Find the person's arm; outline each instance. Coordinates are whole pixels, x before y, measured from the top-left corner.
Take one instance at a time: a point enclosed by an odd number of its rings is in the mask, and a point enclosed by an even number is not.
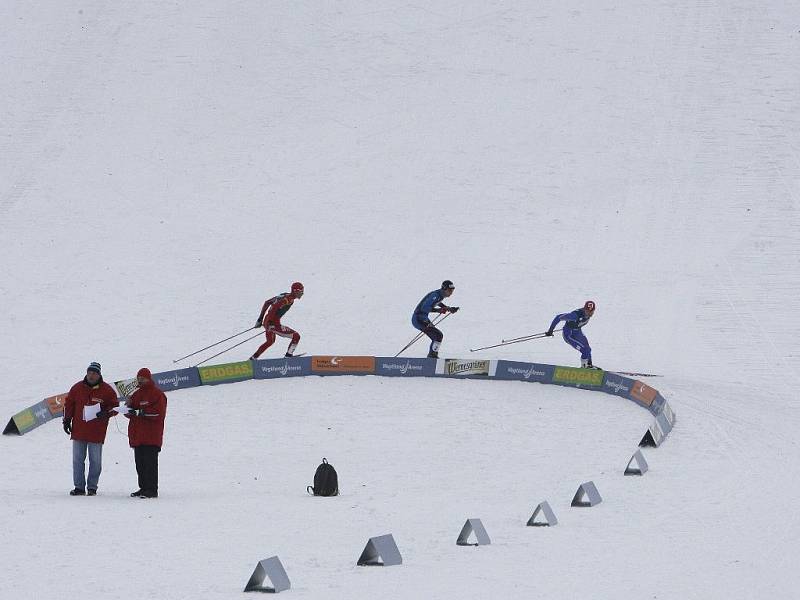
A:
[[[165,417],[166,407],[166,397],[164,393],[160,392],[157,399],[145,408],[140,417],[150,420],[162,419]]]
[[[118,412],[113,410],[119,406],[119,401],[113,388],[109,385],[104,383],[100,391],[101,397],[101,404],[100,402],[101,410],[96,417],[101,418],[108,418],[116,415]]]
[[[71,435],[72,429],[72,420],[75,408],[75,400],[73,396],[74,385],[68,394],[65,400],[64,407],[64,411],[62,421],[62,426],[64,431],[67,435]]]
[[[63,419],[66,421],[68,419],[72,419],[74,415],[75,405],[75,401],[73,388],[68,393],[64,403]]]
[[[278,312],[290,303],[290,299],[288,297],[284,297],[279,299],[272,303],[270,307],[266,317],[268,321],[272,321],[276,320]]]
[[[553,320],[546,334],[548,335],[552,335],[554,329],[560,321],[566,321],[577,318],[576,311],[573,311],[568,313],[558,314]]]
[[[259,327],[262,326],[264,317],[268,310],[271,305],[275,302],[276,298],[274,297],[265,301],[263,305],[258,318],[257,319],[255,327]]]

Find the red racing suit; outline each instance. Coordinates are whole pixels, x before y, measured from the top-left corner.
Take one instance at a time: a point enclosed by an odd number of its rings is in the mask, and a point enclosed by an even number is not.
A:
[[[292,306],[295,298],[291,293],[283,293],[265,301],[260,313],[258,321],[262,323],[265,328],[266,341],[258,348],[251,358],[256,359],[273,344],[278,336],[292,339],[287,350],[287,355],[292,355],[298,344],[300,339],[300,334],[294,330],[286,326],[281,324],[280,319]]]

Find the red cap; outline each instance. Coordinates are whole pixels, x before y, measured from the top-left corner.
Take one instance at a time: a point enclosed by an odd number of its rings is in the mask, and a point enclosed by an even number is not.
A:
[[[141,368],[137,373],[137,378],[142,377],[146,379],[151,382],[152,382],[152,376],[151,371],[147,368]]]

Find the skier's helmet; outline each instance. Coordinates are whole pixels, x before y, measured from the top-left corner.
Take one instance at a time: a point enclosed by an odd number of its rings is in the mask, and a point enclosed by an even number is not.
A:
[[[294,282],[291,286],[291,291],[293,295],[297,296],[298,294],[301,295],[304,293],[304,287],[302,283],[298,282]]]
[[[454,290],[456,288],[455,287],[452,281],[448,280],[444,280],[441,285],[441,289],[445,290],[446,289]]]
[[[584,305],[584,310],[590,315],[594,313],[596,306],[594,301],[590,300],[588,300]]]

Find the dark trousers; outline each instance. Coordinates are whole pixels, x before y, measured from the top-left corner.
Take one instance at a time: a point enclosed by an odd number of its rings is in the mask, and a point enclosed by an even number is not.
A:
[[[148,445],[134,447],[135,460],[139,487],[145,493],[156,495],[158,491],[158,455],[161,447]]]

